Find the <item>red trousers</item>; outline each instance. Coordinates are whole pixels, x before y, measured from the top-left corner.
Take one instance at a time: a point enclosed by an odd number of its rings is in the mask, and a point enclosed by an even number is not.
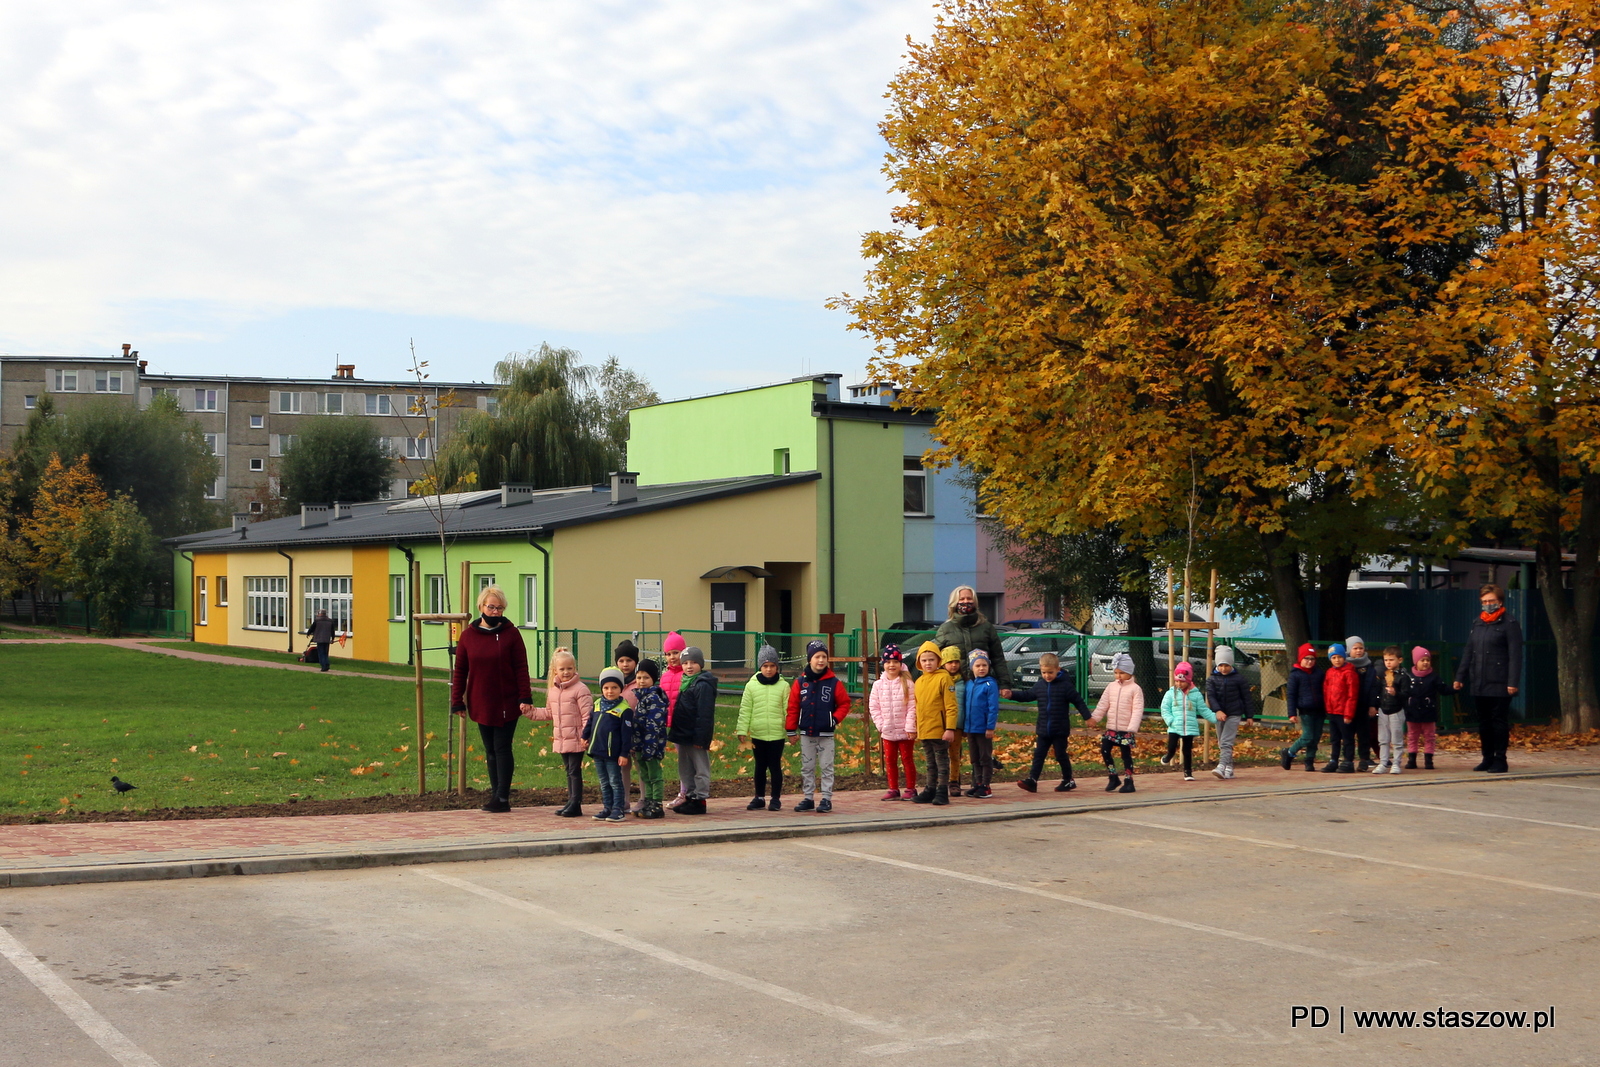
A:
[[[882,746],[888,788],[899,790],[899,764],[903,764],[905,776],[905,788],[915,790],[917,782],[917,776],[914,753],[916,743],[914,739],[895,741],[884,739]]]

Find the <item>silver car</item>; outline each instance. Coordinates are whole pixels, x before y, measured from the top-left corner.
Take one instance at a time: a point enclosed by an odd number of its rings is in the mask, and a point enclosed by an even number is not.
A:
[[[1025,688],[1034,686],[1040,678],[1039,659],[1046,652],[1057,654],[1062,669],[1070,678],[1075,674],[1078,650],[1082,633],[1070,627],[1057,626],[1047,629],[1032,629],[1007,635],[1001,641],[1011,673],[1018,687]]]
[[[1130,651],[1127,639],[1112,637],[1099,637],[1090,640],[1088,698],[1092,702],[1113,681],[1112,660],[1115,655]],[[1170,659],[1165,630],[1157,630],[1153,650],[1154,664],[1160,680],[1154,686],[1141,679],[1149,706],[1156,706],[1160,696],[1170,685]],[[1241,649],[1235,649],[1235,669],[1246,678],[1253,691],[1258,709],[1260,704],[1260,664],[1258,658]],[[1194,670],[1196,682],[1203,688],[1206,675],[1206,657],[1204,640],[1197,646],[1191,643],[1188,659]],[[1181,650],[1181,640],[1176,644]]]

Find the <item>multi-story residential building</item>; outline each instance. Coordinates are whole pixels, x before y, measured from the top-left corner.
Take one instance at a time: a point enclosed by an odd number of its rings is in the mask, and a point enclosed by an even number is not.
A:
[[[169,394],[198,425],[219,462],[219,474],[207,497],[226,502],[233,513],[263,512],[276,488],[277,461],[294,442],[307,421],[321,415],[371,418],[396,461],[388,496],[404,497],[410,483],[422,476],[423,461],[453,433],[461,418],[472,412],[493,410],[492,384],[427,382],[420,388],[414,379],[365,380],[355,377],[355,365],[341,363],[329,379],[212,375],[151,374],[130,345],[124,344],[122,356],[0,356],[0,448],[10,447],[41,398],[48,395],[59,412],[99,400],[147,407],[159,394]],[[452,393],[455,405],[439,408],[436,428],[429,434],[424,418],[414,415],[421,395],[431,410]]]

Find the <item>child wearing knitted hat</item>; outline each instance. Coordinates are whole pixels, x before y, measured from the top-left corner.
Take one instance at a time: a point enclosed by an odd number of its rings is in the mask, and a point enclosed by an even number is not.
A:
[[[677,631],[666,633],[662,648],[664,661],[662,676],[657,680],[668,699],[668,713],[667,724],[670,728],[684,677],[681,655],[687,646],[684,638]],[[680,788],[675,798],[669,806],[675,809],[685,800],[687,788],[681,781]]]
[[[949,745],[950,774],[949,779],[949,793],[951,797],[962,796],[960,781],[963,751],[966,735],[961,724],[964,718],[963,705],[965,694],[963,654],[960,646],[950,645],[940,649],[941,668],[953,678],[958,711],[957,725],[954,731],[954,736]]]
[[[1419,747],[1425,755],[1425,769],[1433,770],[1439,707],[1440,678],[1434,670],[1430,651],[1421,645],[1412,649],[1411,687],[1405,710],[1406,729],[1405,744],[1407,754],[1406,769],[1416,769]]]
[[[974,647],[968,658],[972,678],[964,683],[964,692],[961,700],[962,714],[962,728],[968,743],[972,760],[972,786],[965,795],[976,798],[988,798],[993,796],[990,786],[993,769],[993,740],[997,726],[1000,695],[999,683],[990,673],[990,658],[986,650]]]
[[[748,739],[755,757],[754,796],[746,810],[780,811],[783,780],[783,762],[786,739],[785,723],[791,685],[780,676],[779,652],[771,646],[763,645],[757,654],[758,671],[748,681],[742,694],[736,732],[741,743]],[[770,801],[767,796],[767,779],[771,780]]]
[[[1329,761],[1321,770],[1325,773],[1354,773],[1357,741],[1356,724],[1364,687],[1361,675],[1348,659],[1346,646],[1336,643],[1329,646],[1328,655],[1331,666],[1324,674],[1323,693],[1331,751]]]
[[[1112,663],[1114,679],[1104,691],[1090,720],[1094,723],[1105,722],[1101,745],[1102,758],[1107,768],[1109,781],[1105,791],[1135,792],[1133,759],[1134,747],[1144,714],[1145,700],[1142,689],[1134,679],[1134,663],[1130,654],[1123,652],[1115,655]],[[1119,751],[1125,772],[1120,780],[1117,773],[1115,759]]]
[[[593,818],[614,823],[625,821],[627,813],[627,794],[623,792],[621,766],[627,762],[632,748],[632,731],[634,712],[622,698],[623,674],[615,668],[606,668],[600,675],[601,699],[590,714],[582,735],[600,780],[602,810]]]
[[[1194,738],[1200,734],[1199,720],[1203,718],[1217,725],[1217,714],[1210,709],[1200,691],[1193,683],[1193,666],[1182,660],[1173,670],[1174,684],[1164,693],[1160,711],[1168,729],[1166,755],[1159,761],[1165,766],[1172,765],[1180,747],[1185,781],[1193,781],[1192,755]]]
[[[869,709],[872,720],[880,736],[888,788],[881,799],[885,801],[909,800],[915,796],[917,780],[914,751],[916,732],[915,704],[911,682],[898,644],[884,644],[881,655],[883,672],[875,681],[869,695]],[[904,790],[900,784],[900,769],[904,769]]]
[[[640,805],[635,814],[642,819],[661,819],[664,815],[663,759],[665,755],[668,705],[665,693],[657,681],[663,670],[654,660],[646,659],[639,662],[635,675],[634,695],[636,699],[633,762],[639,769],[642,795]]]
[[[846,685],[832,673],[827,645],[815,639],[806,645],[807,666],[790,687],[785,728],[789,737],[798,737],[801,749],[803,798],[794,808],[798,812],[815,810],[819,813],[831,813],[834,778],[835,730],[848,714],[851,701]],[[820,801],[813,801],[819,778],[822,796]]]
[[[680,658],[684,680],[673,709],[667,740],[677,746],[680,777],[684,788],[684,798],[673,810],[678,814],[697,815],[706,813],[710,784],[710,746],[714,737],[717,679],[705,670],[705,656],[698,647],[688,646],[682,652]]]

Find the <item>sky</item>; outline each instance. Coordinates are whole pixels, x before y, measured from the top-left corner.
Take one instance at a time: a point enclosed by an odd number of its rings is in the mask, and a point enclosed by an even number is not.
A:
[[[436,380],[490,380],[496,359],[546,343],[575,347],[593,364],[611,355],[646,375],[667,399],[830,371],[858,381],[872,349],[825,300],[862,289],[861,234],[888,225],[892,200],[882,173],[884,90],[905,56],[907,38],[927,36],[933,0],[509,0],[505,2],[118,0],[14,0],[0,13],[0,353],[101,355],[130,342],[156,372],[331,376],[335,362],[356,364],[359,377],[405,376],[412,341]]]

